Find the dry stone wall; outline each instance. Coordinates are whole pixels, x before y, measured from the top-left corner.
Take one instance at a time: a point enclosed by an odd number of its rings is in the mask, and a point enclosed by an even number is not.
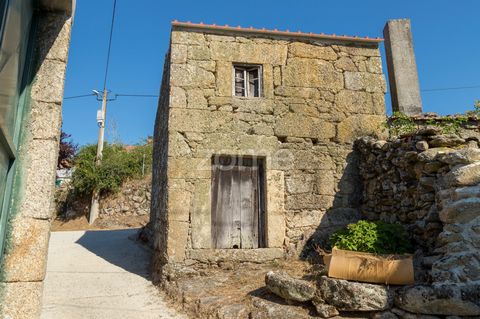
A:
[[[422,266],[424,272],[418,271],[416,279],[436,283],[457,283],[478,282],[480,278],[480,267],[478,253],[480,246],[480,232],[478,231],[480,223],[480,149],[473,130],[462,135],[454,134],[442,134],[436,127],[427,127],[420,130],[415,134],[389,141],[376,140],[371,138],[361,138],[356,144],[361,158],[360,173],[364,181],[362,209],[364,218],[405,224],[418,249],[416,254],[418,266]]]
[[[139,180],[131,180],[126,182],[117,193],[108,196],[100,199],[100,216],[116,216],[120,215],[131,216],[141,216],[148,215],[150,211],[151,189],[151,177],[149,176]]]
[[[363,46],[357,43],[271,38],[238,33],[226,34],[211,34],[193,30],[174,28],[171,35],[170,53],[157,118],[155,138],[159,145],[156,152],[158,174],[154,172],[152,216],[156,219],[156,233],[167,233],[156,244],[167,260],[180,262],[188,260],[192,249],[211,249],[211,158],[215,154],[250,155],[265,158],[266,164],[267,246],[284,249],[293,255],[301,253],[308,239],[325,237],[332,230],[360,218],[356,207],[360,199],[356,190],[360,182],[356,167],[357,159],[352,150],[353,141],[360,136],[377,134],[385,118],[384,94],[386,86],[377,45]],[[261,65],[263,72],[263,96],[258,98],[232,97],[233,62]],[[168,164],[165,153],[158,154],[168,146]],[[168,141],[159,142],[166,134],[168,129]],[[168,166],[167,172],[160,173],[164,166],[160,162]],[[157,189],[166,190],[167,194],[159,193]]]

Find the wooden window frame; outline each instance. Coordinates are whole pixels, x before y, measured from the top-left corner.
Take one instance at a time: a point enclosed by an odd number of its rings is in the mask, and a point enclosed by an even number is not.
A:
[[[262,65],[246,64],[240,64],[234,63],[232,67],[232,93],[234,97],[247,98],[255,98],[263,96],[263,70]],[[250,80],[250,72],[255,71],[256,69],[258,72],[258,94],[256,97],[254,92],[250,92],[250,88],[249,84]],[[244,95],[240,96],[236,94],[236,73],[237,69],[243,71],[243,87]]]

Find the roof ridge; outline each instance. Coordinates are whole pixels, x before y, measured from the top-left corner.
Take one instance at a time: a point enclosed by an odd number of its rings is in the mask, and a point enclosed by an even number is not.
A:
[[[191,21],[183,22],[174,19],[171,23],[172,27],[186,27],[199,28],[211,30],[236,31],[256,33],[277,35],[290,36],[297,36],[317,38],[333,40],[349,41],[373,43],[378,43],[383,41],[384,39],[379,37],[371,38],[367,36],[361,37],[357,35],[353,36],[330,34],[309,32],[309,33],[302,32],[301,30],[295,31],[291,31],[288,29],[282,31],[275,28],[274,30],[263,28],[259,29],[251,26],[249,27],[243,27],[239,25],[234,27],[227,24],[223,25],[210,24],[206,24],[202,22],[198,23],[192,23]]]

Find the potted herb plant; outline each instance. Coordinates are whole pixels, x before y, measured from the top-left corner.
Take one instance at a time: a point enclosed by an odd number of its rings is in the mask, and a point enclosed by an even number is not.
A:
[[[398,224],[391,224],[378,221],[369,221],[361,220],[354,224],[350,224],[344,229],[335,232],[330,238],[333,249],[331,255],[325,258],[328,269],[328,273],[329,277],[366,282],[389,284],[411,284],[414,280],[412,250],[411,243],[402,226]]]

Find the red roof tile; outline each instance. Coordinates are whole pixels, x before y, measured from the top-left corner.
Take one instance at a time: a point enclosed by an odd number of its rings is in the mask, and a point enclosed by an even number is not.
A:
[[[189,21],[187,22],[180,22],[175,19],[172,23],[172,27],[179,27],[218,31],[229,31],[251,33],[255,34],[276,35],[291,37],[304,37],[318,39],[322,39],[353,42],[374,43],[378,43],[383,41],[383,39],[378,37],[374,38],[354,36],[340,35],[333,34],[329,35],[322,33],[318,34],[310,32],[309,33],[305,33],[299,30],[294,32],[287,30],[283,31],[275,29],[273,30],[268,30],[264,28],[258,29],[251,27],[246,28],[239,26],[233,27],[228,25],[220,26],[215,24],[193,23]]]

